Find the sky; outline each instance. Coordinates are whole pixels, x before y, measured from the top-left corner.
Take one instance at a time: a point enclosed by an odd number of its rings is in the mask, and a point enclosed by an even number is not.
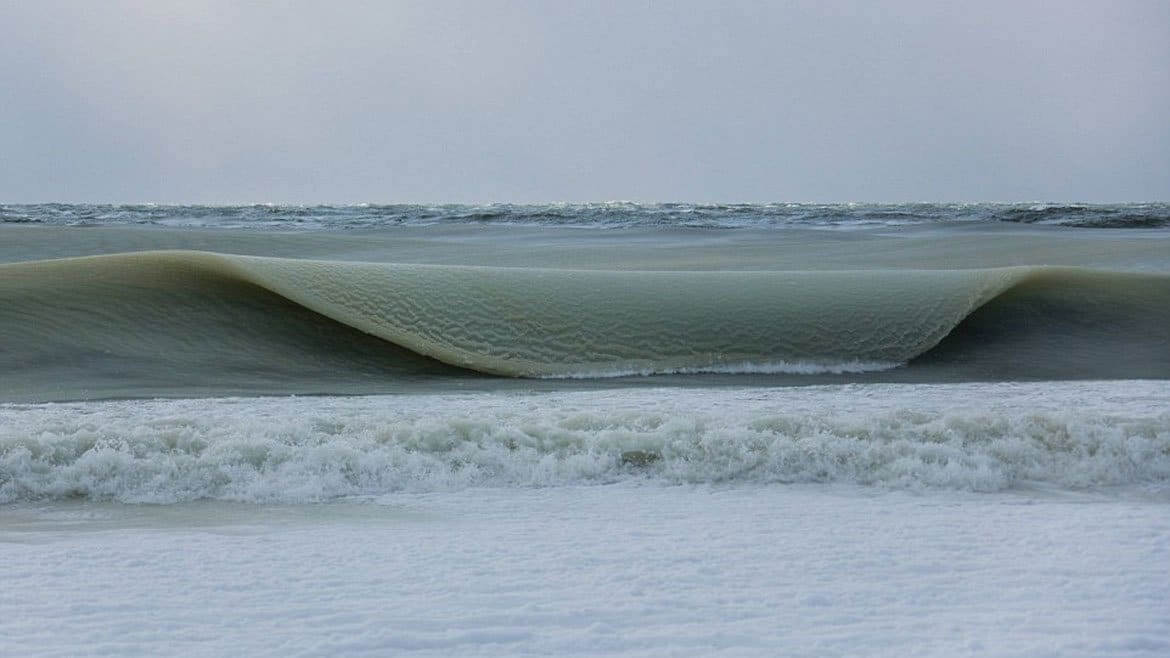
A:
[[[256,2],[177,0],[38,1],[0,0],[0,202],[317,203],[632,201],[762,202],[907,201],[1170,201],[1170,2],[1125,0],[687,2],[607,1]]]

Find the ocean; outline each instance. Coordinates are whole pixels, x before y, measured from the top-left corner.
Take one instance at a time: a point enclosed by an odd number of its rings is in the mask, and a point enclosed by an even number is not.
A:
[[[312,206],[0,205],[0,583],[0,654],[276,655],[1164,655],[1170,651],[1170,204],[612,204]]]

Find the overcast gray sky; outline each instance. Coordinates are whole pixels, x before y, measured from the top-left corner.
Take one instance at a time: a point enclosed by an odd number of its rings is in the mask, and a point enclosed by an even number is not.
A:
[[[219,202],[647,201],[1170,200],[1170,2],[1162,0],[819,2],[420,2],[50,1],[0,0],[0,201]]]

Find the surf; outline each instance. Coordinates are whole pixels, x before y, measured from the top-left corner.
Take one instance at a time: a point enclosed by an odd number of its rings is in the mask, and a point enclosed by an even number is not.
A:
[[[165,504],[199,500],[231,500],[254,503],[306,503],[407,492],[451,491],[472,487],[560,487],[632,481],[645,485],[780,483],[835,483],[910,490],[938,489],[985,492],[1024,489],[1102,491],[1125,488],[1164,498],[1170,475],[1170,415],[1151,400],[1164,400],[1170,391],[1168,382],[1125,381],[1016,384],[889,385],[530,393],[467,396],[458,393],[383,397],[252,398],[114,401],[0,406],[0,503],[65,499]]]

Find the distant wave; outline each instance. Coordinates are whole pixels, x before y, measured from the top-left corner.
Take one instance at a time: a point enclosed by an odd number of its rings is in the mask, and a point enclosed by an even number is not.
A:
[[[175,384],[215,392],[223,381],[265,372],[274,381],[322,382],[316,392],[329,392],[328,381],[383,381],[401,376],[446,376],[462,373],[538,378],[661,373],[784,373],[865,372],[907,363],[915,371],[940,363],[978,377],[1167,377],[1170,371],[1170,276],[1045,266],[958,270],[690,272],[596,271],[342,262],[268,258],[187,251],[162,251],[0,265],[0,399],[62,399],[52,388],[93,374],[124,386],[107,394],[133,397]]]
[[[445,224],[480,224],[614,229],[627,228],[790,228],[849,229],[907,225],[976,222],[1029,223],[1091,228],[1156,228],[1170,226],[1170,203],[1094,204],[972,204],[920,203],[890,204],[849,203],[839,204],[779,203],[757,204],[673,203],[640,203],[620,201],[599,203],[503,204],[408,204],[298,205],[256,204],[217,206],[138,204],[108,205],[74,204],[0,204],[0,223],[80,226],[133,225],[291,231],[333,229],[338,230]]]
[[[993,217],[999,221],[1021,223],[1058,225],[1091,228],[1156,228],[1170,226],[1170,209],[1163,204],[1126,205],[1108,206],[1053,204],[1037,204],[1024,207],[1009,207],[995,213]]]

